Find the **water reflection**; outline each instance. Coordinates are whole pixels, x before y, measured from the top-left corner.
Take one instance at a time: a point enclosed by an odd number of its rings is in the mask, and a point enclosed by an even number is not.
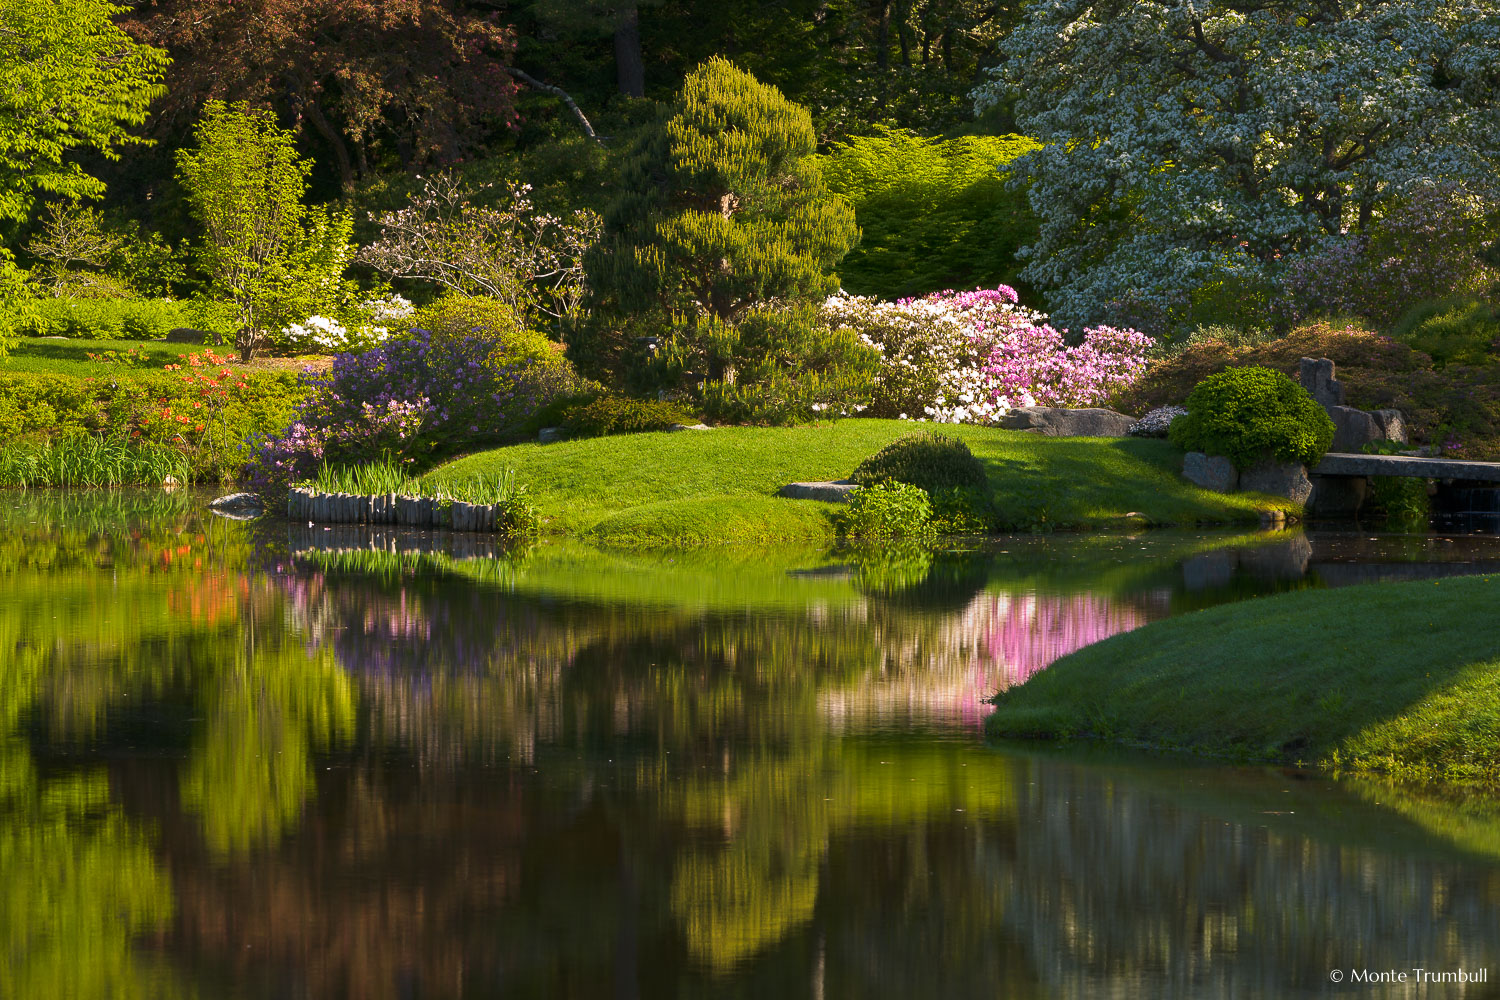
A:
[[[1493,913],[1500,896],[1500,808],[1421,790],[1227,768],[1052,757],[984,748],[976,736],[985,697],[1085,643],[1208,603],[1329,582],[1350,552],[1306,537],[1123,536],[1009,540],[984,551],[616,555],[556,543],[523,553],[477,553],[439,535],[297,534],[206,519],[180,497],[157,501],[18,498],[0,513],[0,864],[0,996],[875,996],[1158,997],[1323,995],[1328,967],[1500,964]],[[1372,567],[1475,563],[1433,542],[1434,551],[1380,552]]]

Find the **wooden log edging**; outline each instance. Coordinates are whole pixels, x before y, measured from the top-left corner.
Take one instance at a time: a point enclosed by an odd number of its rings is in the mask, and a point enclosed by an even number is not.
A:
[[[323,493],[307,487],[294,487],[288,492],[287,515],[289,520],[325,524],[362,524],[449,528],[456,531],[493,532],[504,522],[499,505],[473,504],[457,501],[446,504],[435,498],[400,496],[395,494],[373,495],[357,495],[341,493]]]

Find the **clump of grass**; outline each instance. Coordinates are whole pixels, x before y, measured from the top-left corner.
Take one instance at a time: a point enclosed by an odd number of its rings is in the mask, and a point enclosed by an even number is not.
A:
[[[72,435],[38,442],[22,442],[0,445],[0,488],[78,487],[95,488],[161,484],[174,481],[185,485],[194,478],[190,457],[172,447],[134,442],[125,438],[84,435]]]
[[[350,466],[323,464],[314,477],[305,484],[323,493],[342,493],[366,496],[391,494],[408,495],[420,495],[420,487],[407,473],[402,464],[388,454],[379,460]]]
[[[508,469],[492,474],[475,473],[463,479],[446,480],[431,486],[423,484],[424,495],[433,495],[439,499],[485,505],[504,504],[520,497],[525,493],[525,487],[517,483],[514,469]]]

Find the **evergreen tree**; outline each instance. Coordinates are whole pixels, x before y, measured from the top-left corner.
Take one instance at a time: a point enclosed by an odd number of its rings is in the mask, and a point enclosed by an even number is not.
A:
[[[814,157],[815,139],[809,112],[723,59],[712,58],[693,71],[663,121],[646,131],[625,161],[621,195],[605,214],[606,240],[590,271],[594,286],[626,313],[653,313],[673,319],[675,341],[701,354],[711,378],[732,381],[736,321],[757,306],[829,294],[838,287],[832,269],[857,241],[853,210],[845,200],[828,192]]]

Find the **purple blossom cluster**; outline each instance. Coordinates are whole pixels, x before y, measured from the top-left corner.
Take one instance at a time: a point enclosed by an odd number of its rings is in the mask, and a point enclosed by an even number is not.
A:
[[[1491,228],[1478,207],[1455,188],[1435,185],[1417,189],[1380,219],[1372,237],[1348,232],[1325,238],[1303,253],[1288,256],[1283,262],[1282,282],[1286,293],[1278,305],[1290,321],[1298,322],[1315,315],[1358,316],[1383,327],[1395,321],[1411,306],[1423,300],[1477,290],[1494,281],[1497,273],[1478,256],[1491,235]]]
[[[563,358],[518,357],[507,354],[497,340],[479,337],[445,338],[437,345],[426,330],[413,330],[409,335],[364,352],[337,354],[326,374],[305,373],[302,380],[309,392],[292,422],[284,431],[261,442],[245,473],[257,491],[275,493],[313,474],[321,463],[355,464],[387,455],[420,461],[505,437],[549,400],[574,389],[576,380]]]

